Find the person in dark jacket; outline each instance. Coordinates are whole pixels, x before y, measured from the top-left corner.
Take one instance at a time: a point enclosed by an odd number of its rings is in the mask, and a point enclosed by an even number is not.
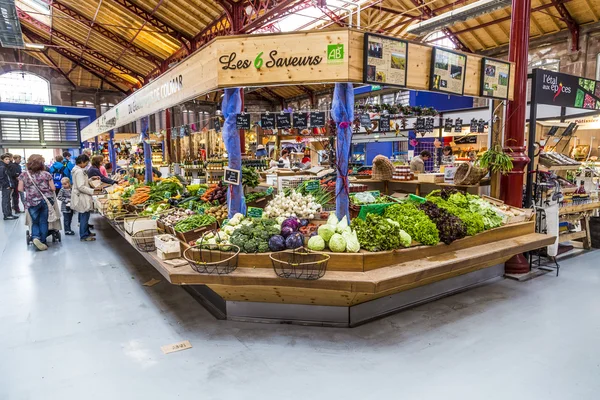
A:
[[[8,166],[10,171],[10,175],[13,177],[12,182],[13,193],[12,194],[12,210],[16,213],[22,213],[25,212],[20,210],[19,201],[21,192],[15,189],[18,187],[18,178],[22,172],[21,161],[21,155],[14,155],[11,162]]]
[[[118,182],[109,178],[104,176],[100,171],[100,167],[104,159],[101,155],[97,155],[92,157],[91,162],[91,166],[87,172],[88,178],[92,178],[97,177],[104,183],[111,185],[118,183]]]
[[[49,169],[48,171],[53,177],[54,183],[56,190],[56,195],[60,191],[62,178],[66,177],[71,179],[71,173],[67,165],[63,163],[64,160],[62,155],[58,155],[55,157],[55,161]]]
[[[0,189],[2,193],[2,208],[4,220],[13,220],[19,217],[12,214],[11,203],[12,193],[14,188],[13,183],[12,171],[9,167],[10,162],[11,164],[12,154],[7,153],[0,156]]]

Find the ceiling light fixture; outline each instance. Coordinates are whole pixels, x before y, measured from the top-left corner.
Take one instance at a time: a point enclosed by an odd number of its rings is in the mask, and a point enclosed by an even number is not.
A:
[[[25,46],[26,48],[39,49],[44,49],[45,47],[45,45],[36,43],[27,43],[26,41]]]
[[[479,0],[479,1],[434,17],[419,23],[411,25],[406,32],[417,35],[421,35],[468,20],[484,14],[487,14],[494,11],[511,5],[512,1],[510,0]]]

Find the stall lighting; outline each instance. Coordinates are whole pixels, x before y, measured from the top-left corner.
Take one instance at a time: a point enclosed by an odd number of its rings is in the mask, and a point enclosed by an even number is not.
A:
[[[45,47],[45,45],[36,43],[25,43],[25,47],[27,48],[38,49],[44,49]]]
[[[479,0],[479,1],[434,17],[419,23],[410,26],[406,32],[417,35],[421,35],[468,20],[484,14],[487,14],[494,11],[511,5],[511,0]]]

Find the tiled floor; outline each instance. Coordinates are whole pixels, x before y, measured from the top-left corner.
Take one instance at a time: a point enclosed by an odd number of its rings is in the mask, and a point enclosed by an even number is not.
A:
[[[353,329],[342,329],[226,322],[216,320],[181,289],[163,282],[151,288],[140,285],[152,278],[162,278],[106,224],[95,218],[99,241],[85,244],[70,236],[41,254],[26,246],[22,222],[0,221],[0,400],[228,399],[361,399],[592,400],[600,399],[600,264],[597,252],[589,252],[563,262],[560,278],[549,274],[525,283],[504,280],[450,297]],[[194,347],[188,350],[163,356],[159,347],[187,339]]]

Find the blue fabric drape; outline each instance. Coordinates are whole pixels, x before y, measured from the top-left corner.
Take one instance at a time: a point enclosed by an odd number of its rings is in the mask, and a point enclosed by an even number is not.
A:
[[[109,131],[109,139],[108,144],[109,150],[108,148],[109,154],[109,160],[112,166],[114,172],[115,170],[116,172],[116,154],[114,146],[114,130]]]
[[[348,171],[349,156],[352,138],[352,123],[354,119],[354,96],[353,85],[349,83],[335,83],[332,105],[332,118],[337,123],[336,157],[336,163],[338,174],[336,182],[336,213],[339,220],[345,216],[350,220],[349,209],[349,194]]]
[[[149,138],[148,130],[149,128],[149,118],[146,116],[141,119],[142,136],[143,144],[144,155],[145,175],[145,182],[150,184],[153,180],[152,165],[152,150],[150,145],[146,142]]]
[[[234,89],[225,89],[221,108],[225,121],[222,130],[223,141],[228,155],[228,164],[229,168],[241,171],[241,148],[239,132],[236,127],[236,115],[241,113],[242,101],[239,87]],[[231,185],[227,193],[228,217],[232,218],[235,213],[241,213],[245,215],[246,211],[246,207],[241,180],[241,172],[240,175],[240,185]]]

